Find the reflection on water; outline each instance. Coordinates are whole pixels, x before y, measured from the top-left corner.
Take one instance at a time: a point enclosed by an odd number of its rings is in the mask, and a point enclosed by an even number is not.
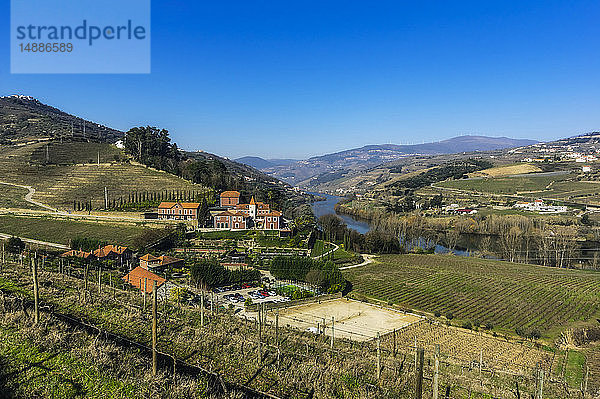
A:
[[[343,197],[336,196],[320,193],[310,193],[325,198],[325,201],[317,201],[312,204],[312,209],[314,214],[317,219],[322,216],[328,214],[335,214],[343,220],[350,229],[353,229],[363,234],[369,231],[370,227],[367,222],[354,219],[352,216],[340,214],[336,214],[334,207],[339,201],[343,200]]]

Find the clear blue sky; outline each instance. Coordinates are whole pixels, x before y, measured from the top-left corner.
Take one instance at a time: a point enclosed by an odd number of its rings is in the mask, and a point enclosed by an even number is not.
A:
[[[378,1],[225,1],[153,0],[152,5],[152,73],[148,75],[9,75],[9,1],[2,0],[3,16],[0,38],[4,56],[0,58],[0,95],[28,94],[66,111],[120,129],[149,124],[167,128],[176,142],[186,149],[200,149],[231,157],[250,155],[299,158],[370,144],[417,142],[443,139],[462,134],[479,134],[539,139],[551,139],[600,129],[600,1],[590,1]]]

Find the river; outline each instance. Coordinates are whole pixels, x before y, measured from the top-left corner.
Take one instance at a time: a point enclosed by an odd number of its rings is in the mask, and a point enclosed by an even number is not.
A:
[[[321,216],[328,214],[334,214],[341,218],[345,222],[348,227],[357,231],[362,234],[366,233],[370,230],[370,226],[366,221],[357,219],[349,215],[339,214],[335,212],[335,205],[345,198],[321,193],[309,193],[326,199],[323,201],[317,201],[312,204],[312,209],[314,214],[317,219]],[[418,239],[408,246],[410,250],[413,247],[422,247],[424,250],[428,248],[427,240],[423,239]],[[438,243],[434,247],[435,253],[447,253],[451,251],[448,248]],[[452,251],[457,255],[462,256],[469,256],[469,251],[464,248],[462,249],[456,249]]]
[[[367,222],[356,219],[351,216],[336,213],[334,207],[340,201],[344,199],[343,197],[329,195],[322,193],[310,193],[314,195],[325,198],[325,201],[317,201],[312,204],[312,209],[314,214],[317,219],[322,216],[328,214],[334,214],[341,218],[346,224],[348,228],[353,229],[363,234],[369,231],[370,227]]]

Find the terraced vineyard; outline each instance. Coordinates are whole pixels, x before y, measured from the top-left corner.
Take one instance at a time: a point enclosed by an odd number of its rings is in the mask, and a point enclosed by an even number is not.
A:
[[[546,196],[549,194],[557,194],[558,192],[553,190],[555,182],[560,182],[570,180],[572,176],[565,174],[532,174],[526,175],[509,177],[487,178],[479,178],[460,180],[451,180],[435,184],[435,186],[495,194],[515,194],[523,192],[539,192],[541,196]]]
[[[576,322],[590,320],[600,314],[600,272],[569,270],[448,255],[382,255],[376,263],[344,272],[346,277],[352,283],[355,295],[375,298],[410,308],[443,315],[452,314],[454,319],[491,324],[495,330],[504,330],[514,333],[517,327],[530,331],[536,329],[549,338],[556,336],[561,329]]]
[[[473,361],[483,360],[484,367],[498,370],[502,370],[517,373],[527,369],[532,369],[539,365],[546,370],[554,370],[560,356],[555,356],[554,352],[537,348],[530,342],[524,342],[520,344],[489,335],[425,321],[421,321],[410,325],[397,332],[396,341],[397,346],[401,348],[409,348],[414,347],[415,339],[418,347],[422,347],[427,351],[432,353],[437,343],[443,350],[446,360],[456,364],[466,364]],[[391,335],[386,335],[382,344],[388,349],[393,348],[393,340]]]
[[[70,163],[70,160],[88,162],[92,153],[97,155],[90,160],[95,161],[97,157],[98,146],[104,147],[100,165],[91,163],[68,165],[43,165],[40,161],[43,156],[47,143],[36,143],[24,146],[0,148],[0,181],[29,185],[37,189],[33,199],[60,209],[72,209],[73,201],[86,201],[91,200],[94,207],[101,207],[104,201],[104,186],[108,189],[109,199],[123,197],[133,192],[175,190],[205,192],[210,190],[200,185],[194,184],[170,174],[127,163],[108,162],[102,163],[103,159],[106,160],[115,155],[109,144],[98,144],[90,143],[91,147],[85,151],[79,147],[89,143],[65,143],[60,146],[65,146],[59,154],[56,146],[52,147],[57,155],[57,161]]]

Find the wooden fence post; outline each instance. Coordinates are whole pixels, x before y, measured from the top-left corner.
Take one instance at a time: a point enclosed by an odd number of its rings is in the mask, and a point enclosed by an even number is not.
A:
[[[279,366],[280,358],[280,352],[279,333],[279,309],[276,310],[275,321],[275,335],[277,351],[277,362]]]
[[[417,367],[415,371],[415,394],[414,399],[422,399],[423,379],[423,374],[424,352],[424,348],[418,348],[416,354],[417,352]]]
[[[204,291],[202,291],[201,300],[201,327],[205,326],[204,325]]]
[[[439,367],[440,359],[439,361],[440,353],[440,348],[439,344],[436,344],[434,348],[434,364],[433,387],[433,392],[432,399],[438,399],[439,395]]]
[[[32,266],[33,282],[34,304],[35,309],[34,310],[34,323],[37,325],[39,322],[39,294],[38,275],[38,271],[37,258],[32,258]]]
[[[152,294],[153,298],[152,315],[152,373],[155,377],[157,373],[157,305],[158,307],[157,300],[157,290],[156,281],[153,281],[153,290]]]
[[[380,338],[380,334],[381,333],[377,332],[377,380],[378,384],[379,384],[381,377],[381,351],[380,344],[381,342]]]
[[[538,378],[537,395],[537,399],[543,399],[543,388],[544,372],[542,368],[540,368],[538,369],[538,373],[537,380]]]
[[[396,330],[394,327],[393,334],[393,357],[396,357],[396,348],[397,350],[396,343]]]
[[[334,346],[334,328],[335,320],[333,316],[332,317],[331,336],[330,346],[332,350]]]
[[[263,308],[262,303],[258,305],[258,341],[259,339],[258,346],[258,360],[259,366],[262,362],[262,312]]]

